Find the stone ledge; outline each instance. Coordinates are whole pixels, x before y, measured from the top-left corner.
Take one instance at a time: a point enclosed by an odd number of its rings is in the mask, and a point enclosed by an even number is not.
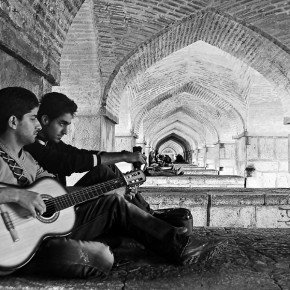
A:
[[[218,175],[218,170],[211,169],[199,170],[186,170],[188,169],[182,171],[185,173],[183,174],[187,176],[188,175]]]
[[[241,176],[223,175],[194,175],[186,176],[150,176],[146,177],[146,182],[140,187],[160,187],[158,186],[165,187],[199,187],[197,188],[206,187],[224,187],[222,188],[230,187],[234,187],[243,188],[245,179]]]
[[[141,187],[140,191],[148,202],[150,203],[153,209],[167,208],[172,207],[185,207],[192,211],[194,226],[233,227],[260,228],[290,228],[290,189],[273,189],[269,188],[265,189],[233,188],[180,188],[170,187],[166,188],[158,187]]]

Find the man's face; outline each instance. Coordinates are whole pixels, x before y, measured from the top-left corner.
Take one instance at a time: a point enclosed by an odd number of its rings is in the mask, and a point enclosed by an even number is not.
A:
[[[72,114],[68,113],[66,113],[57,118],[52,120],[53,121],[48,120],[47,124],[43,124],[43,131],[46,137],[49,141],[52,141],[58,143],[61,139],[63,136],[67,134],[68,126],[70,125],[73,118]]]
[[[33,109],[28,113],[24,115],[22,119],[17,121],[16,131],[16,135],[18,142],[24,146],[25,145],[30,144],[34,142],[38,132],[41,130],[41,126],[37,118],[38,107],[36,107]]]

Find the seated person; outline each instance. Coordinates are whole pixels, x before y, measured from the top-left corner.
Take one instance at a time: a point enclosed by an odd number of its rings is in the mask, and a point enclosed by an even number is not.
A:
[[[153,251],[165,257],[173,263],[182,264],[190,264],[199,260],[203,254],[214,247],[215,242],[201,242],[195,239],[193,235],[186,236],[187,229],[182,227],[175,227],[149,214],[127,201],[114,190],[107,194],[80,204],[75,207],[76,220],[68,237],[72,242],[67,253],[73,256],[74,244],[78,241],[89,241],[96,240],[103,235],[108,233],[113,235],[124,234],[135,239]],[[29,153],[23,150],[24,146],[34,142],[37,134],[41,127],[37,119],[38,107],[38,99],[31,91],[19,87],[0,89],[0,181],[8,185],[0,189],[0,204],[15,203],[29,211],[34,218],[40,217],[47,211],[47,205],[39,193],[23,188],[44,176],[51,177],[53,176],[41,168]],[[37,271],[50,272],[56,275],[71,275],[71,271],[63,272],[61,265],[65,265],[63,260],[71,258],[60,254],[58,243],[63,247],[62,238],[54,238],[43,245],[48,248],[38,252],[30,263],[35,263]],[[112,265],[112,256],[103,254],[102,250],[79,256],[81,269],[77,273],[81,278],[96,274],[95,269],[106,274]],[[99,258],[102,262],[101,266],[93,262]],[[5,260],[5,255],[0,262],[0,267]],[[84,266],[90,269],[83,271]],[[7,254],[10,250],[8,244]],[[75,267],[71,263],[69,267]]]
[[[176,159],[174,162],[175,163],[187,163],[184,159],[182,155],[181,154],[177,154]]]
[[[87,186],[117,178],[122,176],[121,172],[115,164],[118,162],[138,163],[142,164],[146,163],[146,158],[142,153],[125,151],[119,152],[108,152],[92,150],[80,149],[74,146],[66,144],[61,140],[64,135],[66,135],[77,110],[77,106],[73,100],[69,99],[66,95],[56,92],[52,92],[44,95],[41,99],[41,102],[38,113],[38,120],[43,128],[37,133],[36,142],[24,147],[44,169],[56,175],[58,180],[64,185],[66,185],[66,177],[74,173],[78,173],[87,172],[74,186]],[[133,202],[144,210],[153,213],[149,205],[140,194],[129,190],[125,192],[125,197],[129,200]]]
[[[165,166],[170,166],[170,165],[172,162],[171,158],[167,155],[165,155],[164,158]]]

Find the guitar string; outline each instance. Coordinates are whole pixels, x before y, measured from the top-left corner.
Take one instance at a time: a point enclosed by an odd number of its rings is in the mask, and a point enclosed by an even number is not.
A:
[[[65,203],[65,199],[69,196],[74,195],[75,198],[83,197],[84,195],[92,192],[92,190],[96,190],[100,189],[102,192],[102,189],[106,189],[106,187],[110,187],[113,185],[117,185],[117,182],[121,181],[125,182],[124,177],[119,177],[121,178],[114,179],[106,182],[102,184],[98,184],[91,186],[88,187],[75,192],[65,194],[51,199],[53,200],[47,200],[46,203],[46,208],[47,206],[46,212],[49,210],[55,211],[55,205],[61,205],[61,203]],[[25,221],[25,220],[12,212],[13,213],[9,213],[10,218],[11,222],[15,225],[19,224]],[[112,190],[116,189],[120,187],[118,183],[118,186],[114,188],[110,189]],[[94,196],[87,200],[89,200],[99,196]],[[103,192],[101,193],[106,193],[110,191],[109,189],[108,191]],[[84,199],[83,201],[76,203],[76,204],[84,202]],[[55,200],[57,197],[58,201],[56,203]],[[58,200],[63,199],[60,201]],[[17,222],[19,221],[20,223]]]
[[[101,190],[111,186],[115,184],[116,186],[116,182],[119,181],[123,180],[123,178],[121,176],[120,178],[114,179],[106,182],[102,184],[98,184],[91,186],[89,186],[89,189],[84,188],[75,192],[69,193],[67,193],[63,195],[57,196],[59,197],[52,198],[52,200],[47,200],[46,206],[51,207],[53,207],[51,209],[55,210],[55,205],[60,205],[60,204],[57,200],[55,203],[55,199],[57,198],[58,199],[62,197],[62,199],[64,199],[68,197],[70,197],[70,195],[74,195],[77,198],[89,192],[91,192],[91,190],[95,190],[99,189]],[[24,221],[23,218],[19,217],[16,213],[10,212],[9,215],[11,222],[16,224],[17,226],[17,221],[21,221],[22,222]],[[117,189],[119,186],[116,188],[111,189]],[[105,192],[105,193],[110,191],[111,190]]]

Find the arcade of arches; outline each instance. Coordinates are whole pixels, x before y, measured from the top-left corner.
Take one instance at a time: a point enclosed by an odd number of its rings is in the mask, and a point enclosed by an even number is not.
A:
[[[109,0],[1,0],[0,5],[0,88],[15,85],[29,88],[38,95],[51,91],[59,91],[74,99],[79,107],[77,116],[66,140],[77,146],[111,151],[130,150],[136,145],[141,146],[146,154],[156,149],[169,155],[182,154],[189,163],[213,169],[224,169],[219,173],[245,176],[245,168],[250,165],[255,167],[256,184],[262,187],[290,187],[288,142],[290,114],[290,2],[282,0],[153,0],[149,1],[135,0],[131,1]]]

